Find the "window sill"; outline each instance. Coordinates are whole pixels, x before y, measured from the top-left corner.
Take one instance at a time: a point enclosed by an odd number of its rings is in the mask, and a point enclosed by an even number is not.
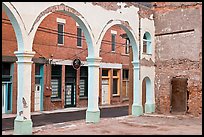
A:
[[[122,100],[123,101],[128,101],[130,99],[128,97],[124,97]]]
[[[121,53],[122,56],[129,56],[129,54]]]
[[[87,97],[79,97],[80,100],[87,100],[89,98]]]
[[[59,46],[64,46],[64,44],[56,44]]]
[[[119,97],[121,95],[117,94],[114,94],[111,96],[115,97]]]
[[[59,102],[63,100],[61,99],[57,98],[55,99],[51,99],[51,102]]]
[[[77,46],[77,48],[82,49],[82,46]]]
[[[143,53],[141,54],[151,56],[153,54],[147,53]]]

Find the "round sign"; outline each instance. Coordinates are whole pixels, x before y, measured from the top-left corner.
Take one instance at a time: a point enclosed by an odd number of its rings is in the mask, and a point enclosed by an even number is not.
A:
[[[76,69],[80,68],[81,64],[81,63],[80,59],[74,59],[73,64],[73,68]]]

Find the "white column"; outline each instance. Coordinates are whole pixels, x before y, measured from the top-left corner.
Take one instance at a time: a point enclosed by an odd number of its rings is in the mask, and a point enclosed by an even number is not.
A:
[[[88,69],[88,107],[86,113],[86,122],[98,122],[100,119],[100,111],[98,105],[99,89],[99,68],[101,59],[100,57],[96,58],[93,58],[87,57]]]
[[[31,111],[31,80],[32,58],[34,56],[35,52],[29,51],[20,52],[18,51],[13,53],[17,54],[16,55],[18,59],[17,64],[17,88],[18,86],[17,91],[17,116],[15,120],[14,127],[14,134],[30,134],[30,131],[32,135],[32,130]]]
[[[147,80],[146,78],[146,98],[145,109],[145,113],[151,113],[155,112],[155,102],[154,93],[153,82],[155,81],[151,80],[153,81],[150,81],[149,77]]]
[[[142,99],[142,92],[140,90],[139,74],[139,62],[132,62],[134,67],[133,74],[134,75],[133,78],[133,100],[132,111],[132,115],[137,116],[139,116],[143,114]]]

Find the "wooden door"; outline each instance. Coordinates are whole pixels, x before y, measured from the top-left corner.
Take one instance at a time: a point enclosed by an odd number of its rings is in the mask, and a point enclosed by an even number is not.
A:
[[[187,110],[187,79],[185,78],[173,78],[172,81],[172,88],[171,103],[171,112],[186,112]]]

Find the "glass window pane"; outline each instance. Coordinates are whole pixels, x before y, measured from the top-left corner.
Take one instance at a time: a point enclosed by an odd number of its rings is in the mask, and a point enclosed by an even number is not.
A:
[[[116,41],[116,35],[114,34],[112,34],[112,51],[115,51]]]
[[[113,94],[117,94],[118,92],[118,79],[113,79]]]
[[[88,67],[80,67],[80,77],[88,77]]]
[[[117,75],[117,70],[113,70],[113,76],[117,76],[118,74]]]
[[[51,82],[52,89],[52,93],[51,97],[56,98],[60,96],[58,96],[59,88],[59,80],[57,79],[52,79]]]
[[[35,84],[40,84],[40,78],[35,78]]]
[[[126,39],[125,54],[129,54],[129,42],[130,44],[129,40],[130,39]]]
[[[58,34],[58,44],[63,44],[63,34]]]
[[[123,69],[123,80],[128,80],[129,76],[129,70]]]
[[[82,32],[81,28],[77,27],[77,46],[82,46]]]
[[[11,64],[9,63],[2,63],[2,75],[10,75],[10,70]]]
[[[108,70],[102,70],[102,76],[108,76]]]
[[[40,64],[35,64],[35,75],[40,75]]]
[[[58,44],[63,44],[63,36],[64,38],[63,33],[63,29],[64,25],[62,24],[58,24]]]
[[[61,65],[52,65],[52,75],[57,75],[61,76]]]
[[[7,95],[8,99],[7,110],[11,110],[11,97],[12,99],[11,91],[11,83],[9,83],[8,86],[8,97]]]
[[[85,80],[84,79],[80,79],[80,96],[85,96]]]

